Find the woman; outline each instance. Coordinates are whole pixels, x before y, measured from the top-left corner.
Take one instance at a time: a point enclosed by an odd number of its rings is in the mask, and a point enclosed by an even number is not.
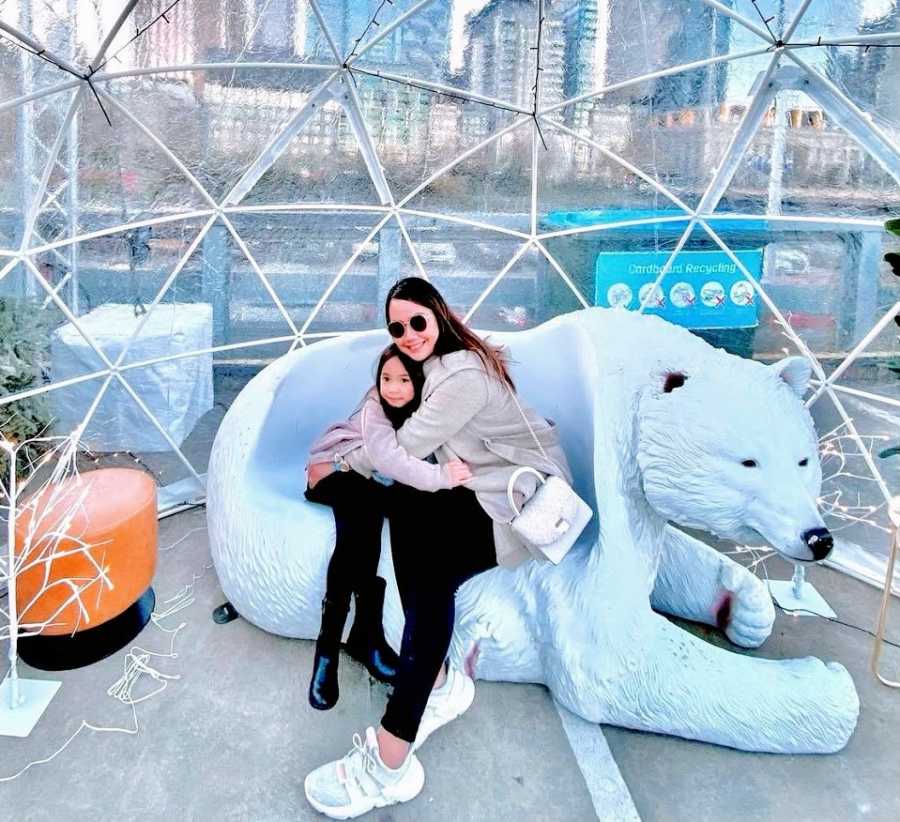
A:
[[[421,364],[408,359],[393,343],[380,354],[375,371],[375,387],[369,390],[348,420],[330,426],[311,447],[310,463],[321,467],[308,473],[307,500],[332,506],[337,540],[326,574],[326,586],[308,696],[311,707],[328,711],[339,699],[338,675],[339,649],[352,594],[356,595],[356,617],[345,647],[349,655],[364,664],[374,678],[391,685],[400,660],[384,639],[382,621],[385,581],[376,575],[381,549],[382,512],[377,504],[380,490],[367,484],[376,472],[425,492],[454,487],[470,477],[466,464],[454,460],[441,466],[412,458],[397,445],[395,431],[419,407],[424,380]],[[351,459],[356,469],[348,471]]]
[[[392,553],[405,621],[395,686],[379,729],[367,728],[364,739],[355,734],[353,749],[341,759],[318,768],[305,778],[306,797],[316,809],[334,818],[353,818],[371,809],[414,798],[424,785],[424,770],[413,752],[432,731],[464,712],[474,697],[474,684],[464,673],[444,667],[455,618],[455,592],[465,581],[498,565],[513,568],[531,556],[508,525],[514,515],[507,500],[507,481],[519,465],[572,479],[555,427],[530,411],[520,411],[502,353],[465,328],[433,286],[418,277],[398,281],[387,294],[385,320],[399,350],[424,367],[425,381],[420,407],[397,431],[397,443],[413,457],[424,458],[434,453],[441,464],[457,458],[467,464],[473,477],[460,487],[426,494],[396,483],[387,490],[386,512],[390,520]],[[515,489],[526,498],[534,492],[537,480],[526,474]]]

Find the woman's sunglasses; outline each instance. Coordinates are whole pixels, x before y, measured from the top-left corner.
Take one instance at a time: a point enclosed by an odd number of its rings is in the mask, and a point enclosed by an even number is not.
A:
[[[410,317],[408,323],[409,327],[415,332],[420,333],[424,332],[427,327],[428,319],[423,315],[417,314]],[[388,324],[387,329],[392,338],[399,339],[403,337],[407,324],[401,321],[393,321]]]

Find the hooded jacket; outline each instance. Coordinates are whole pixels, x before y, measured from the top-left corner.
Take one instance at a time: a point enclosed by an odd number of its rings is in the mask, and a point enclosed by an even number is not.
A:
[[[478,502],[493,521],[495,547],[499,566],[513,568],[532,556],[508,525],[515,515],[508,502],[507,487],[510,476],[517,467],[530,466],[544,474],[561,476],[571,484],[572,477],[555,424],[547,421],[529,409],[522,408],[544,452],[539,449],[507,385],[488,372],[479,355],[473,351],[461,350],[439,357],[434,355],[424,363],[425,380],[420,408],[396,431],[397,444],[411,457],[423,458],[433,453],[442,465],[452,459],[461,459],[467,463],[474,477],[464,485],[475,492]],[[519,503],[533,495],[538,479],[527,473],[517,481],[516,494]],[[359,470],[359,451],[347,453],[347,460],[355,470]]]

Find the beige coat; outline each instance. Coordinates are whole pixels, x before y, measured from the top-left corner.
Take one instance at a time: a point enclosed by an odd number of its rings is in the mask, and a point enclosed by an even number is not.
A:
[[[522,405],[546,455],[546,459],[539,449],[506,385],[488,372],[479,356],[472,351],[459,351],[425,361],[424,368],[426,377],[420,407],[397,432],[398,444],[414,457],[423,458],[434,452],[442,464],[454,458],[465,460],[474,477],[464,485],[473,490],[482,507],[494,522],[494,537],[498,564],[513,568],[532,555],[517,538],[509,525],[514,515],[507,498],[507,486],[510,475],[519,466],[530,466],[545,474],[559,475],[571,483],[572,477],[555,425]],[[519,502],[535,492],[537,481],[531,474],[517,480]]]

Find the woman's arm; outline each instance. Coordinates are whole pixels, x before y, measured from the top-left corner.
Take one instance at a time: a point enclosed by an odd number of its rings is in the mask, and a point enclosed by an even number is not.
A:
[[[396,431],[385,415],[380,403],[374,401],[367,404],[363,411],[362,428],[366,453],[375,469],[381,474],[392,478],[404,484],[423,491],[434,491],[454,487],[455,481],[449,465],[437,465],[412,456],[398,444]]]
[[[397,443],[414,457],[424,457],[432,453],[461,430],[488,403],[488,377],[482,370],[472,368],[454,373],[442,382],[427,399],[423,400],[419,408],[397,432]]]

